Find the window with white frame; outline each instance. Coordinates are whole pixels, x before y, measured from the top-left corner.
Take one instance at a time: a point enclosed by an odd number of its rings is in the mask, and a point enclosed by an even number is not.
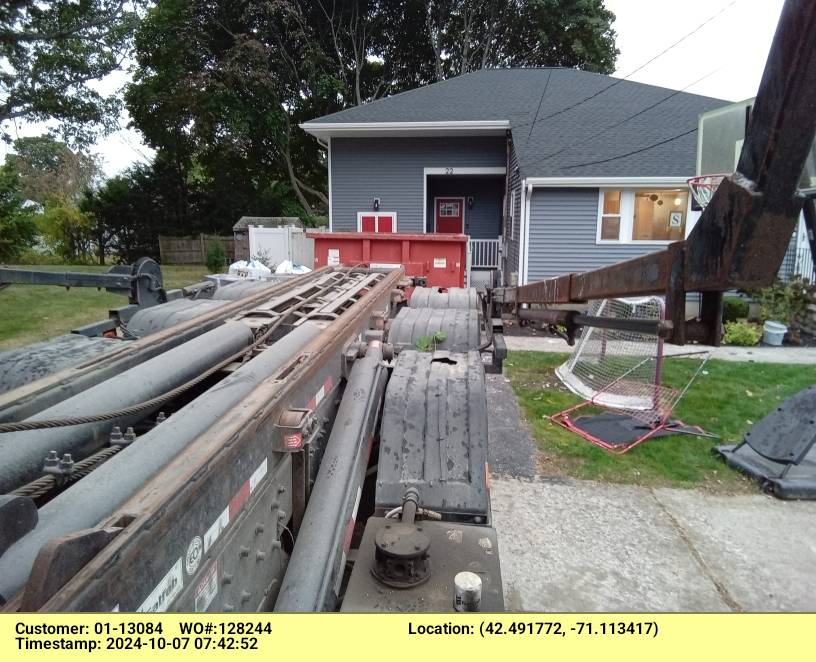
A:
[[[685,237],[689,210],[688,191],[680,189],[641,190],[609,189],[600,191],[599,197],[597,239],[598,243],[613,242],[667,242],[681,240]]]
[[[515,225],[515,208],[516,192],[514,188],[511,192],[509,208],[509,231],[510,239],[513,240],[516,238]]]
[[[460,206],[460,202],[448,202],[439,204],[439,217],[452,217],[457,218],[461,216]]]

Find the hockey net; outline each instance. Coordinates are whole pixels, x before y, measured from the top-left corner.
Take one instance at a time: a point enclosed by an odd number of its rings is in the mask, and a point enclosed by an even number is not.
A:
[[[663,358],[663,340],[656,335],[635,331],[585,326],[578,344],[569,359],[555,370],[557,375],[570,390],[589,402],[600,407],[623,411],[651,426],[667,420],[680,394],[677,390],[660,384]],[[648,297],[598,300],[591,303],[588,315],[620,320],[635,319],[661,321],[664,317],[664,306],[661,297]]]

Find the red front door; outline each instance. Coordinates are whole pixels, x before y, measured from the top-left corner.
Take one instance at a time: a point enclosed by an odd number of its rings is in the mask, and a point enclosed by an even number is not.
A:
[[[449,233],[462,234],[464,230],[464,198],[435,198],[435,205],[436,227],[436,233]]]

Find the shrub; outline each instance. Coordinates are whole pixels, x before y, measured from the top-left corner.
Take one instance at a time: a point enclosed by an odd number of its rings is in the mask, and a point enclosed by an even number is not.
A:
[[[61,257],[64,262],[74,264],[89,264],[94,262],[94,243],[92,223],[88,215],[82,212],[72,200],[66,200],[54,199],[45,206],[43,213],[36,217],[45,246],[53,253]]]
[[[725,323],[725,332],[723,338],[724,344],[742,346],[753,346],[757,344],[762,336],[762,327],[746,322],[733,321]]]
[[[210,272],[215,273],[222,271],[226,263],[226,259],[227,257],[224,249],[220,242],[215,242],[211,244],[206,256],[206,265]]]
[[[734,322],[738,320],[747,318],[749,314],[749,305],[747,301],[741,298],[735,297],[725,297],[723,303],[723,322]]]
[[[36,247],[24,250],[20,253],[17,259],[17,263],[21,265],[61,265],[65,264],[65,260],[60,256],[54,253]]]
[[[792,327],[797,316],[805,311],[808,303],[808,295],[812,286],[800,276],[796,276],[787,283],[777,280],[772,286],[753,292],[752,296],[760,305],[760,316],[763,321],[771,320],[778,321]]]

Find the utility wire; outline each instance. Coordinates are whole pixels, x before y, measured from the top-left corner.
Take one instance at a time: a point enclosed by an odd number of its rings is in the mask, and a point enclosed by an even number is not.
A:
[[[674,141],[690,134],[697,132],[697,126],[695,128],[635,150],[604,159],[563,166],[562,169],[566,170],[591,165],[601,164],[616,160],[644,152],[654,148]]]
[[[547,120],[567,112],[598,96],[623,82],[655,61],[692,36],[731,8],[741,0],[733,0],[728,4],[695,28],[654,56],[646,62],[635,69],[622,78],[616,78],[613,82],[594,93],[572,104],[540,118],[537,118],[528,123],[524,123],[516,125],[517,128]]]
[[[571,143],[564,147],[556,151],[543,156],[535,161],[534,164],[539,164],[574,148],[590,142],[608,131],[618,127],[639,116],[644,114],[674,97],[680,94],[719,71],[722,68],[718,68],[709,72],[702,77],[689,84],[680,90],[675,91],[656,102],[625,118],[596,132],[585,139],[577,142]]]
[[[542,91],[537,109],[532,123],[530,123],[530,128],[527,139],[528,143],[530,138],[539,113],[545,97],[546,93],[552,74],[551,68],[548,72],[548,76]]]

